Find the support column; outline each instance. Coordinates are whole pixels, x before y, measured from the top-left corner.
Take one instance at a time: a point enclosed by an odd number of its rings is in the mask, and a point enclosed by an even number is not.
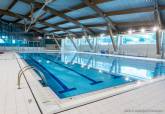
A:
[[[164,59],[165,55],[164,56],[165,52],[165,41],[164,32],[162,32],[162,53],[161,58]]]
[[[117,49],[113,36],[113,34],[112,30],[108,24],[107,29],[108,27],[108,32],[110,36],[112,42],[113,48],[116,53]]]
[[[88,37],[86,30],[85,32],[85,28],[84,31],[85,38],[91,50],[93,50],[94,49],[92,44],[90,43],[89,36]]]
[[[155,21],[155,25],[160,28],[156,31],[156,50],[158,55],[160,55],[161,51],[160,53],[160,48],[161,34],[161,30],[160,30],[162,27],[162,21],[159,10],[158,0],[155,0],[154,2],[154,6],[155,10],[154,11]]]
[[[78,49],[75,43],[70,35],[68,35],[68,37],[72,43],[74,47],[76,50],[77,52],[78,50]]]
[[[91,50],[93,50],[93,48],[92,44],[91,44],[89,39],[88,36],[85,36],[85,38]]]
[[[161,33],[162,32],[158,31],[156,33],[156,51],[159,56],[160,53],[160,43]]]
[[[56,39],[54,34],[52,34],[55,42],[60,50],[61,47],[58,42],[57,39]]]
[[[97,50],[98,42],[98,38],[96,38],[95,41],[95,52],[99,51]]]
[[[122,41],[122,36],[120,34],[118,37],[119,42],[118,40],[118,49],[119,53],[121,53]]]

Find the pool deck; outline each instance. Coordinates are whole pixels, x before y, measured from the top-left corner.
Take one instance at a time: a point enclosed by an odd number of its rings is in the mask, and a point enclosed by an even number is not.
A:
[[[164,114],[165,112],[165,80],[163,80],[150,84],[149,84],[139,88],[122,94],[107,98],[94,102],[84,105],[67,110],[60,112],[57,113],[60,114],[112,114],[138,114],[142,113],[153,114]],[[15,53],[8,52],[0,55],[0,70],[1,74],[0,83],[0,91],[1,89],[0,98],[0,114],[41,114],[34,97],[31,92],[25,80],[23,77],[21,81],[22,89],[17,89],[17,76],[20,69],[20,68],[15,56]],[[43,109],[43,106],[39,107]]]
[[[0,55],[0,73],[1,71],[0,78],[0,91],[1,89],[0,96],[0,114],[40,114],[40,112],[29,89],[23,77],[21,82],[23,86],[23,89],[17,89],[17,76],[20,69],[18,64],[15,58],[14,53],[7,53],[5,54]]]

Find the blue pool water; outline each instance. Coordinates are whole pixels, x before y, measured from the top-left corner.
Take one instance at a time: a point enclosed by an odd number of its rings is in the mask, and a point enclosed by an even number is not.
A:
[[[156,77],[165,75],[165,64],[164,62],[160,62],[145,60],[131,59],[119,57],[112,57],[96,55],[89,54],[71,53],[20,53],[21,57],[30,65],[32,65],[36,67],[43,72],[46,78],[49,87],[61,98],[65,98],[75,96],[81,94],[112,87],[113,87],[133,82],[140,80],[145,81],[143,80],[148,80]]]

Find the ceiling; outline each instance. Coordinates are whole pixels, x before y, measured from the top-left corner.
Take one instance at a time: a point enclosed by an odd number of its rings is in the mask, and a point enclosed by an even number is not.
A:
[[[30,24],[31,17],[35,17],[40,13],[39,19],[36,20],[36,23],[32,24],[32,29],[42,33],[53,33],[59,36],[62,36],[69,33],[74,34],[83,34],[84,31],[91,35],[98,34],[103,32],[107,32],[108,24],[114,32],[129,30],[127,29],[131,28],[135,28],[137,29],[141,27],[151,27],[155,25],[155,10],[154,6],[157,4],[161,20],[162,26],[163,26],[165,19],[165,0],[54,0],[50,3],[46,5],[43,9],[41,9],[44,4],[43,1],[45,0],[0,0],[0,18],[5,21],[13,23],[17,23],[21,25],[24,25],[26,19],[26,25]]]

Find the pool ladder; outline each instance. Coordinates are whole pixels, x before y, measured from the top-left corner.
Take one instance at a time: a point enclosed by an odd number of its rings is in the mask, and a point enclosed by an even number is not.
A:
[[[45,77],[43,73],[35,67],[33,66],[27,66],[23,67],[20,71],[19,70],[17,83],[18,85],[18,89],[21,89],[20,85],[21,79],[22,74],[23,75],[25,71],[30,70],[35,70],[38,74],[39,72],[39,74],[44,85],[47,85],[47,82]]]

